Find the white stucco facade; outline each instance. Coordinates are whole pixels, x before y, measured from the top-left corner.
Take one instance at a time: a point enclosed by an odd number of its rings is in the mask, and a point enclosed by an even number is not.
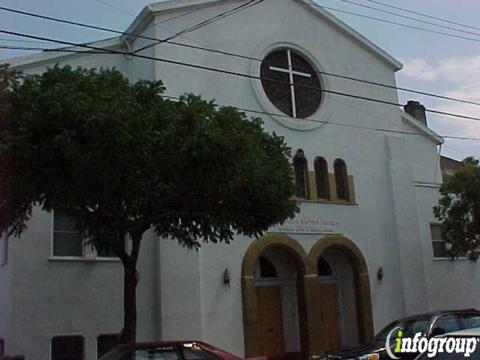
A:
[[[392,106],[324,92],[321,106],[311,118],[318,121],[293,119],[261,114],[266,130],[282,135],[293,150],[303,148],[312,172],[315,157],[323,156],[332,174],[334,159],[343,159],[353,180],[356,200],[347,204],[309,201],[301,202],[301,216],[338,221],[339,232],[359,248],[368,266],[374,329],[378,330],[388,322],[402,316],[436,309],[479,307],[480,277],[476,264],[465,261],[452,262],[433,259],[429,224],[435,221],[432,210],[438,199],[438,189],[441,179],[437,146],[441,139],[409,115]],[[64,260],[51,257],[52,231],[52,215],[37,209],[21,239],[9,239],[8,262],[0,263],[0,338],[5,338],[7,354],[25,354],[26,359],[49,360],[50,339],[55,335],[82,334],[85,339],[86,359],[96,359],[96,339],[98,335],[118,332],[122,324],[122,268],[118,260]],[[141,277],[138,289],[138,339],[142,341],[182,339],[201,339],[241,356],[244,352],[244,324],[242,298],[242,263],[247,250],[254,240],[238,236],[231,244],[206,244],[197,252],[185,250],[173,240],[159,239],[150,231],[143,240],[139,265]],[[304,55],[318,71],[365,79],[395,86],[395,73],[402,65],[327,13],[300,0],[267,0],[257,5],[204,27],[175,41],[261,59],[274,49],[288,47]],[[118,54],[70,54],[47,53],[14,60],[11,65],[27,73],[38,73],[55,64],[99,68],[115,67],[133,82],[140,79],[162,80],[167,88],[166,95],[175,97],[187,92],[201,95],[220,104],[273,113],[280,113],[266,96],[259,80]],[[162,26],[153,24],[199,7],[197,11],[167,24],[173,33],[237,6],[245,1],[192,1],[169,1],[146,8],[128,31],[160,39],[172,34]],[[255,76],[259,76],[260,62],[164,43],[142,51],[142,55],[187,63]],[[323,89],[398,103],[396,90],[319,75]],[[152,41],[125,36],[100,42],[94,46],[124,51],[140,48]],[[324,234],[286,234],[298,242],[307,254]],[[231,277],[230,286],[224,284],[224,272],[228,269]],[[377,281],[377,270],[383,268],[384,278]],[[369,130],[364,128],[389,129],[397,132]],[[329,123],[353,124],[359,127],[340,126]]]

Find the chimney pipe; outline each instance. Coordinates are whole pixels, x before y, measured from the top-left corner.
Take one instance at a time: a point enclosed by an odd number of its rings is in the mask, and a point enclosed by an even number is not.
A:
[[[413,117],[426,126],[428,126],[427,123],[425,108],[420,102],[416,101],[408,101],[408,102],[404,107],[404,111],[411,115]]]

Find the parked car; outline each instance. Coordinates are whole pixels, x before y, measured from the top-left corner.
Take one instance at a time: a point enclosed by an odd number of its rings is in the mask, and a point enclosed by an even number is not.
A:
[[[189,360],[243,360],[234,355],[213,346],[200,341],[174,341],[172,342],[163,342],[141,343],[132,346],[122,345],[118,345],[100,358],[100,360]],[[258,358],[259,360],[266,358]]]
[[[386,345],[387,339],[390,333],[396,328],[403,328],[403,337],[412,337],[419,332],[424,336],[428,338],[459,330],[480,327],[480,311],[473,309],[467,309],[465,310],[439,311],[411,316],[394,321],[387,326],[371,339],[368,343],[354,347],[342,349],[328,353],[326,357],[331,360],[352,359],[363,357],[367,360],[376,359],[391,359],[387,352]],[[411,353],[407,354],[400,354],[400,359],[413,359],[419,355],[418,353]],[[390,339],[390,346],[394,345],[394,339]]]
[[[432,357],[428,357],[428,351],[418,356],[415,360],[428,360],[432,359],[443,360],[463,360],[467,359],[474,360],[480,360],[480,328],[466,329],[449,333],[438,336],[443,337],[465,339],[464,342],[471,338],[475,339],[477,342],[476,350],[467,357],[465,357],[464,353],[448,353],[446,352],[438,353]]]

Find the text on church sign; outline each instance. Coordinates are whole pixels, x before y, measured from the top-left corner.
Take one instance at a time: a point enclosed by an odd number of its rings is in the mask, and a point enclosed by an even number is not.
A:
[[[340,233],[340,223],[336,220],[313,217],[299,217],[301,218],[288,219],[282,224],[271,228],[269,232],[293,233],[310,234],[336,234]]]

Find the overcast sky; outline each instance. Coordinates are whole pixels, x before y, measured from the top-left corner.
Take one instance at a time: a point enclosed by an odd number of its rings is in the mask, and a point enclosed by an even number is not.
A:
[[[480,12],[480,1],[476,0],[351,0],[352,2],[382,9],[407,16],[417,15],[385,7],[374,1],[378,1],[472,26],[477,28],[466,28],[425,18],[420,19],[462,29],[470,33],[462,33],[425,24],[383,13],[355,5],[346,0],[317,0],[318,4],[341,10],[372,16],[415,26],[456,34],[460,36],[479,39],[475,41],[443,36],[375,21],[332,10],[328,10],[402,62],[405,68],[397,73],[397,81],[399,86],[417,89],[463,99],[480,102],[480,24],[477,17]],[[125,30],[144,5],[153,2],[145,0],[84,0],[80,1],[66,0],[0,0],[0,5],[93,24],[121,30]],[[111,36],[111,34],[43,21],[0,11],[0,23],[2,29],[55,37],[74,42],[90,41]],[[480,138],[480,122],[428,114],[429,126],[440,134]],[[410,99],[419,100],[428,108],[480,117],[480,106],[462,104],[401,92],[400,97],[402,104]],[[458,159],[471,155],[480,158],[480,141],[447,140],[442,150],[442,154]],[[14,37],[0,35],[0,45],[21,46],[36,46],[40,44],[6,41]],[[0,49],[0,59],[8,58],[26,54],[26,52]]]

